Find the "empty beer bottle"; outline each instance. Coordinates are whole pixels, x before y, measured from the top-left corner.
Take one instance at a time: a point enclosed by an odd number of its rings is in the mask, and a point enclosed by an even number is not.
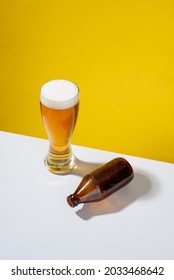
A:
[[[131,166],[128,161],[123,158],[119,157],[114,159],[100,167],[84,177],[75,192],[67,197],[67,201],[70,206],[74,207],[81,203],[85,203],[99,201],[105,198],[118,190],[123,187],[127,184],[133,179],[134,175],[133,170]]]

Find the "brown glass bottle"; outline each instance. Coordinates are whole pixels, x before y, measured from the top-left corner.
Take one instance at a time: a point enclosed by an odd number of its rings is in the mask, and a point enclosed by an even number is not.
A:
[[[134,175],[133,170],[131,166],[128,161],[123,158],[119,157],[114,159],[100,167],[84,177],[78,187],[74,193],[67,197],[67,201],[70,206],[73,207],[77,206],[80,203],[85,203],[99,201],[105,198],[118,190],[123,187],[127,184],[133,179]]]

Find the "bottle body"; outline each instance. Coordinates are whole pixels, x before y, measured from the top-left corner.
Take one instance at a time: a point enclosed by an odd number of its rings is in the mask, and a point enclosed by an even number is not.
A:
[[[95,170],[90,173],[83,178],[80,184],[74,193],[67,197],[67,201],[70,206],[73,207],[77,206],[80,203],[85,203],[99,201],[105,198],[118,190],[123,187],[127,184],[133,179],[134,175],[133,170],[131,166],[128,161],[123,158],[116,158]]]

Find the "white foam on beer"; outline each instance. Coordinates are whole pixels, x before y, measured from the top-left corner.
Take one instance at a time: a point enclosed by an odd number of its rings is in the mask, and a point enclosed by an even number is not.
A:
[[[78,88],[73,82],[65,80],[53,80],[44,84],[41,89],[40,98],[41,103],[46,106],[53,109],[58,109],[62,110],[63,109],[67,109],[76,105],[79,100],[78,89]]]

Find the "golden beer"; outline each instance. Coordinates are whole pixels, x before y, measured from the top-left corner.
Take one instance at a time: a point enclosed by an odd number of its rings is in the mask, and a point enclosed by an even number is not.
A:
[[[45,163],[48,168],[51,172],[59,174],[69,172],[75,165],[75,158],[71,150],[71,140],[77,118],[79,105],[79,94],[78,87],[73,83],[69,81],[63,80],[54,80],[45,84],[41,89],[40,104],[42,117],[43,121],[49,141],[49,150],[48,154],[45,159]]]

